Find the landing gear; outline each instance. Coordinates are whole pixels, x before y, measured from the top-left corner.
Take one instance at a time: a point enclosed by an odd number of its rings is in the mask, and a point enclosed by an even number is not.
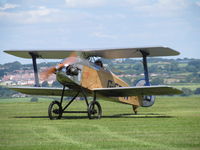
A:
[[[91,119],[100,119],[102,115],[102,111],[101,106],[97,101],[93,101],[89,104],[88,111],[88,118]]]
[[[48,110],[48,114],[50,119],[52,120],[61,119],[62,115],[62,108],[61,104],[57,101],[52,101],[52,103],[50,103]]]
[[[100,103],[96,101],[96,93],[94,93],[93,101],[91,101],[89,105],[87,98],[87,97],[83,89],[78,90],[76,95],[69,101],[65,107],[62,107],[64,94],[65,90],[65,86],[63,86],[63,89],[60,102],[56,101],[51,101],[53,102],[49,105],[48,112],[49,119],[53,120],[60,119],[61,119],[63,113],[84,113],[88,114],[88,118],[91,119],[100,119],[102,115],[102,111]],[[80,93],[82,94],[85,100],[87,108],[87,111],[65,111],[70,105],[78,96]]]
[[[137,114],[137,110],[138,106],[134,105],[132,105],[133,110],[135,114],[136,116]]]

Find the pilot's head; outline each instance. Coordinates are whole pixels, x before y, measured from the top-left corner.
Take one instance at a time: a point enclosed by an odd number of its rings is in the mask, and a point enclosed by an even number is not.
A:
[[[95,64],[98,66],[103,67],[103,64],[101,60],[99,59],[95,61]]]

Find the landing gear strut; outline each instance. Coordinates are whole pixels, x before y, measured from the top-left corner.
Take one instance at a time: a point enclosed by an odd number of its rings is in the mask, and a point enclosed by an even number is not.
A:
[[[137,114],[137,110],[138,106],[132,105],[133,110],[135,114],[136,116]]]
[[[48,110],[48,115],[51,120],[61,119],[63,113],[84,113],[88,114],[88,118],[91,119],[100,119],[102,115],[102,111],[100,103],[96,101],[96,93],[94,93],[94,97],[92,102],[88,103],[87,97],[83,89],[79,89],[81,90],[77,92],[77,93],[68,103],[65,107],[62,107],[63,99],[65,90],[65,86],[63,86],[63,88],[60,102],[56,101],[52,101],[52,103],[50,103]],[[78,96],[80,93],[82,94],[85,100],[87,108],[87,111],[65,111],[70,105]]]

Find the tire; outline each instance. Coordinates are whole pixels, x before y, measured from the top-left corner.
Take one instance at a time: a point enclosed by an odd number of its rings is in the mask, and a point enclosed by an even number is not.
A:
[[[48,110],[49,119],[52,120],[61,119],[62,115],[62,105],[61,107],[60,102],[56,101],[52,101],[52,103],[50,103]]]
[[[91,101],[93,102],[90,102],[88,109],[88,118],[91,119],[100,119],[102,115],[102,111],[100,103],[96,101]]]
[[[148,107],[152,106],[155,102],[155,98],[157,97],[150,95],[151,96],[145,95],[143,96],[142,97],[142,107]],[[145,79],[139,79],[141,80],[137,81],[136,86],[135,84],[136,88],[138,86],[146,86],[146,82]]]

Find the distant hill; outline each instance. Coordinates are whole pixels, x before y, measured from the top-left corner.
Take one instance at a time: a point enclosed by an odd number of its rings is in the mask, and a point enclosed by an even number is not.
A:
[[[200,59],[190,59],[186,58],[182,59],[174,59],[154,58],[149,58],[148,61],[148,67],[151,78],[152,85],[153,84],[162,84],[183,83],[200,83]],[[103,59],[104,64],[116,74],[127,81],[130,84],[134,84],[138,79],[143,78],[143,67],[141,59],[125,59],[111,60],[107,60]],[[22,64],[19,62],[15,61],[15,62],[8,63],[1,65],[0,66],[0,80],[4,76],[8,74],[16,73],[16,70],[33,70],[32,68],[32,64]],[[39,63],[38,65],[38,69],[53,66],[57,64],[56,62],[51,62],[49,63]]]
[[[200,59],[190,59],[186,58],[182,59],[173,59],[153,58],[149,58],[148,61],[148,67],[151,78],[150,77],[152,84],[163,84],[182,83],[200,83]],[[112,69],[115,74],[120,75],[130,84],[134,84],[138,79],[143,78],[143,68],[142,61],[138,59],[123,59],[125,60],[121,60],[121,62],[113,61],[107,62]]]

